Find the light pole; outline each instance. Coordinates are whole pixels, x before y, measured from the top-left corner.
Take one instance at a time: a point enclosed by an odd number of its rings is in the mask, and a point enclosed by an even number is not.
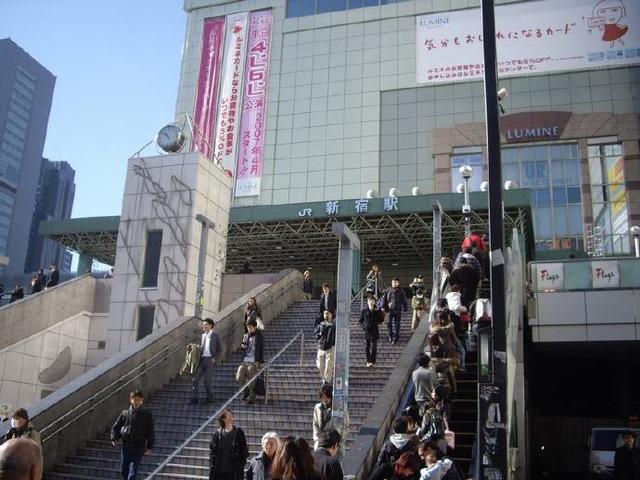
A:
[[[462,207],[462,212],[464,216],[465,214],[464,220],[465,238],[470,235],[470,219],[469,215],[471,212],[471,208],[469,200],[469,190],[468,183],[473,174],[473,168],[469,165],[464,165],[459,168],[459,171],[462,176],[464,181],[463,186],[464,199],[464,203]]]
[[[632,234],[634,242],[635,256],[640,259],[640,226],[635,225],[637,226],[632,226],[630,229],[630,233]]]

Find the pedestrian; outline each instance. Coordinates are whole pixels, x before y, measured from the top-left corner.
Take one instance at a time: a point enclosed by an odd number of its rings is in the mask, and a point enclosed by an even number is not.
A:
[[[210,318],[205,318],[202,323],[202,328],[204,332],[201,337],[200,346],[200,357],[197,369],[192,381],[192,394],[190,404],[197,404],[199,401],[199,388],[200,380],[203,379],[206,393],[205,403],[213,403],[213,395],[210,383],[217,357],[221,351],[220,340],[218,335],[213,331],[214,325],[214,321]]]
[[[306,270],[303,275],[303,291],[306,300],[312,300],[313,296],[313,291],[314,285],[310,270]]]
[[[440,291],[440,295],[443,296],[447,293],[449,286],[449,278],[451,273],[453,269],[453,263],[450,257],[444,257],[440,258],[440,265],[438,277],[438,283]]]
[[[640,450],[636,445],[636,433],[627,429],[622,435],[624,444],[615,450],[614,461],[614,476],[615,480],[640,480]]]
[[[438,335],[449,352],[449,357],[453,359],[454,364],[458,364],[460,371],[466,371],[466,350],[458,338],[455,332],[455,324],[449,320],[450,312],[440,311],[436,313],[435,321],[432,328],[432,333]],[[453,352],[457,352],[457,357]]]
[[[320,401],[314,407],[312,426],[314,445],[314,449],[319,448],[320,437],[322,433],[333,430],[332,415],[332,385],[322,385],[319,391],[319,397]]]
[[[423,288],[418,288],[415,293],[411,300],[412,314],[411,332],[413,333],[418,326],[420,321],[424,317],[425,313],[429,311],[429,302],[424,293]]]
[[[14,288],[12,292],[11,291],[10,303],[20,300],[24,298],[24,291],[22,286],[19,282]]]
[[[333,429],[323,433],[320,438],[319,447],[314,451],[312,455],[314,459],[315,470],[319,473],[322,480],[343,480],[344,474],[337,456],[340,451],[341,436],[337,430]]]
[[[151,412],[143,406],[144,396],[141,390],[135,390],[130,393],[129,398],[130,407],[122,411],[111,429],[111,443],[115,447],[120,440],[121,444],[121,477],[126,480],[136,480],[140,462],[144,454],[149,454],[154,446],[154,421]]]
[[[0,447],[0,479],[7,480],[40,480],[42,477],[42,460],[41,451],[34,441],[27,438],[14,438],[3,443]]]
[[[365,334],[365,339],[366,367],[375,367],[377,354],[377,344],[379,336],[379,323],[383,322],[385,317],[384,312],[376,308],[376,299],[372,296],[367,297],[367,306],[361,311],[359,323]]]
[[[236,381],[242,385],[255,375],[262,367],[264,363],[264,342],[262,332],[257,329],[257,323],[255,319],[250,318],[247,323],[248,332],[244,334],[241,347],[245,352],[242,363],[239,367],[236,374]],[[251,404],[255,403],[255,385],[256,383],[255,379],[249,385],[249,394],[247,403]]]
[[[32,294],[37,293],[43,290],[44,286],[43,281],[42,270],[40,269],[32,278],[31,284],[32,290]]]
[[[328,310],[324,310],[324,320],[316,327],[315,332],[318,348],[317,353],[316,364],[323,382],[327,384],[332,384],[335,356],[335,347],[336,327],[332,313]]]
[[[276,432],[271,431],[264,434],[261,441],[262,451],[255,457],[251,460],[245,475],[245,480],[270,480],[273,478],[272,473],[272,463],[279,445],[279,438]]]
[[[219,421],[219,428],[214,431],[210,444],[209,465],[210,469],[209,480],[242,480],[244,477],[244,467],[249,454],[245,435],[242,429],[234,425],[234,418],[233,413],[230,409],[226,409],[220,414]]]
[[[319,476],[315,470],[313,458],[308,445],[304,439],[301,438],[285,437],[282,442],[274,460],[272,469],[273,471],[273,478],[279,480],[320,480]]]
[[[388,324],[388,331],[389,343],[395,344],[399,339],[400,324],[402,311],[407,312],[408,310],[408,305],[404,291],[400,287],[400,281],[397,277],[392,280],[391,287],[385,291],[385,302],[390,313]]]
[[[381,272],[377,264],[373,264],[371,269],[367,275],[366,279],[365,290],[367,294],[372,296],[377,299],[379,298],[384,289],[382,279]]]
[[[59,284],[59,281],[60,275],[56,264],[51,264],[50,267],[50,272],[49,279],[46,285],[47,288],[53,287]]]
[[[244,312],[244,332],[247,333],[247,327],[246,323],[250,318],[254,318],[257,323],[259,319],[262,324],[262,314],[261,310],[258,305],[255,297],[248,298],[249,299]]]
[[[422,441],[418,448],[418,455],[424,462],[426,468],[420,469],[420,480],[452,480],[461,478],[453,461],[449,458],[445,457],[441,457],[441,453],[435,443],[430,441]]]
[[[459,266],[454,269],[451,273],[449,281],[452,284],[458,284],[461,288],[461,303],[468,309],[471,303],[475,300],[477,292],[477,286],[480,278],[478,273],[468,263],[467,259],[463,256],[459,261]]]
[[[319,314],[318,318],[322,319],[325,311],[329,311],[334,318],[336,313],[337,307],[337,300],[336,293],[329,284],[325,283],[322,286],[322,293],[320,299],[319,310]]]
[[[412,434],[408,432],[408,426],[406,421],[401,418],[396,418],[392,424],[392,433],[383,445],[379,453],[377,461],[377,464],[394,463],[404,452],[417,453],[417,438]]]
[[[430,364],[430,357],[425,353],[420,353],[418,357],[418,368],[415,369],[412,374],[412,378],[414,385],[414,397],[417,405],[422,406],[423,405],[431,400],[431,394],[437,383],[437,372],[429,368]]]
[[[404,452],[394,463],[386,463],[379,466],[375,469],[369,478],[369,480],[407,480],[414,479],[421,467],[419,457],[413,452]]]
[[[23,408],[19,408],[12,413],[11,420],[11,427],[5,436],[4,441],[19,438],[27,438],[33,441],[37,444],[39,451],[39,471],[42,476],[42,446],[41,437],[39,433],[30,422],[28,412]]]
[[[113,278],[114,273],[114,269],[112,266],[104,275],[104,279],[108,279]]]
[[[416,277],[415,276],[412,282],[409,286],[410,287],[412,292],[412,296],[415,296],[418,290],[421,289],[424,291],[425,287],[424,282],[424,278],[422,274],[421,274]]]
[[[431,397],[431,402],[424,404],[421,408],[420,413],[422,416],[422,423],[417,433],[420,440],[435,442],[441,452],[446,452],[446,446],[445,433],[448,429],[448,425],[447,421],[448,415],[445,403],[447,395],[445,389],[441,386],[436,386],[432,392]]]

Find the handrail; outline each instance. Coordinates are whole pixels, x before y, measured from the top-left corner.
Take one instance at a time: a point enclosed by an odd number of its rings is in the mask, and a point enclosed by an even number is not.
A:
[[[228,400],[220,407],[158,466],[158,467],[145,477],[145,480],[150,480],[154,478],[192,441],[204,430],[254,381],[266,370],[265,390],[266,388],[265,399],[265,405],[267,402],[269,373],[268,375],[270,365],[281,356],[300,336],[301,340],[301,347],[300,366],[303,366],[304,346],[304,331],[300,330],[283,348],[279,351],[252,377]]]
[[[184,351],[185,346],[191,341],[188,340],[164,356],[148,369],[144,368],[147,364],[167,351],[169,347],[164,348],[139,365],[124,373],[120,377],[104,387],[87,399],[80,403],[50,424],[46,426],[40,431],[41,435],[50,429],[62,420],[73,415],[73,419],[65,423],[51,434],[42,439],[43,444],[72,424],[76,423],[77,419],[85,415],[93,410],[99,405],[110,398],[117,393],[121,392],[124,387],[152,369],[161,364],[168,358],[180,351]],[[120,385],[118,388],[113,389],[110,393],[99,400],[94,404],[91,403],[100,395],[122,381],[126,376],[141,368],[145,369],[141,372]],[[83,411],[75,416],[75,412],[83,407]],[[84,408],[88,404],[92,405],[88,408]]]

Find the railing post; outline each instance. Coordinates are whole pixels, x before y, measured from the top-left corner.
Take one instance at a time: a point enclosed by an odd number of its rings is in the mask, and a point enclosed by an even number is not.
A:
[[[302,367],[304,364],[304,342],[305,338],[304,333],[303,331],[301,334],[301,339],[300,358],[300,366]]]
[[[265,397],[264,402],[265,406],[266,406],[268,402],[269,386],[270,369],[270,365],[268,362],[265,372],[265,382],[264,380],[265,386]]]

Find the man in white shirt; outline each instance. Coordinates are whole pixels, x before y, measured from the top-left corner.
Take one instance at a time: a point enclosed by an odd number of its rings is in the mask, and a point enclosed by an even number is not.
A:
[[[192,383],[192,396],[190,404],[198,404],[199,388],[200,379],[204,377],[204,384],[207,396],[204,403],[213,403],[213,395],[211,390],[210,381],[214,366],[215,366],[216,358],[220,351],[220,343],[219,336],[213,330],[214,323],[211,318],[207,318],[202,322],[203,332],[200,345],[201,351],[200,362]]]

